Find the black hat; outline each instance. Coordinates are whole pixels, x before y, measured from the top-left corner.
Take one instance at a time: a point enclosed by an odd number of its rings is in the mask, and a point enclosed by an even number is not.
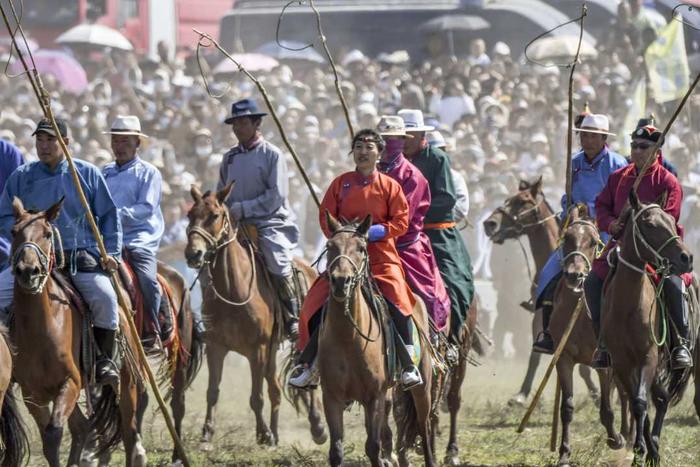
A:
[[[50,120],[46,118],[44,118],[39,121],[35,130],[32,136],[33,136],[40,132],[44,132],[50,135],[55,137],[57,136],[54,130],[54,128]],[[65,138],[68,137],[68,127],[66,121],[62,119],[56,118],[56,124],[60,132],[61,136]]]
[[[631,137],[634,139],[641,139],[650,141],[654,143],[661,141],[659,147],[663,146],[663,133],[655,127],[651,125],[647,125],[639,127],[632,132]]]
[[[637,124],[637,128],[648,126],[652,126],[652,128],[655,124],[655,115],[651,114],[647,117],[646,117],[639,119]]]
[[[243,99],[232,104],[231,115],[225,119],[224,124],[231,124],[236,118],[245,117],[261,117],[268,114],[264,112],[259,112],[256,103],[251,99]]]

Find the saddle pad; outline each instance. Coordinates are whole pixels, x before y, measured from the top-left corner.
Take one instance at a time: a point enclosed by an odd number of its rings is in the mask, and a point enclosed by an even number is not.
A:
[[[86,316],[89,310],[87,305],[80,293],[73,285],[67,275],[57,269],[54,269],[50,272],[52,277],[64,291],[68,297],[71,303],[82,316]]]

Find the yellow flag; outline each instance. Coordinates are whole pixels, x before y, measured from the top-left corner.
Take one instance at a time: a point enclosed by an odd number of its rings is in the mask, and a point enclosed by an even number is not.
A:
[[[648,71],[650,89],[656,102],[663,103],[682,98],[686,92],[689,85],[689,69],[684,39],[683,23],[677,19],[672,19],[664,28],[660,30],[657,38],[647,49],[644,55]]]
[[[623,123],[623,146],[619,152],[624,155],[630,155],[630,150],[631,134],[635,129],[639,119],[645,117],[646,113],[646,83],[645,79],[639,79],[632,89],[633,89],[632,94],[630,97],[630,104]]]

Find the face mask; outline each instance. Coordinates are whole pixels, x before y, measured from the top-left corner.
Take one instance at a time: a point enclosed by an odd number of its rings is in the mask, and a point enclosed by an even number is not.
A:
[[[397,138],[395,139],[387,139],[385,149],[386,156],[391,159],[399,155],[404,149],[404,138]]]
[[[197,146],[195,149],[196,154],[200,157],[204,157],[209,156],[212,152],[212,148],[211,144],[206,146]]]

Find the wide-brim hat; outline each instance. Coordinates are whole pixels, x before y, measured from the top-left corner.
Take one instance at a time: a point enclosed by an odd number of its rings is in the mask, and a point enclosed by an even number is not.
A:
[[[585,116],[579,128],[574,128],[573,132],[584,132],[615,136],[615,133],[609,132],[609,121],[606,115],[598,114],[590,114]]]
[[[397,136],[407,138],[412,138],[413,136],[407,134],[404,120],[398,116],[385,115],[380,118],[377,128],[378,133],[382,136]]]
[[[125,135],[138,136],[142,138],[148,138],[148,136],[142,132],[139,118],[134,115],[129,115],[123,116],[124,115],[116,117],[111,126],[110,130],[102,132],[103,134],[120,135]]]
[[[429,125],[425,125],[424,120],[423,111],[416,109],[403,109],[398,111],[398,116],[402,118],[405,124],[406,130],[408,132],[424,132],[431,131],[435,129],[434,127]]]
[[[243,99],[232,104],[231,115],[226,118],[224,122],[226,124],[232,124],[235,119],[243,117],[260,117],[268,115],[266,112],[259,112],[256,102],[251,99]]]

